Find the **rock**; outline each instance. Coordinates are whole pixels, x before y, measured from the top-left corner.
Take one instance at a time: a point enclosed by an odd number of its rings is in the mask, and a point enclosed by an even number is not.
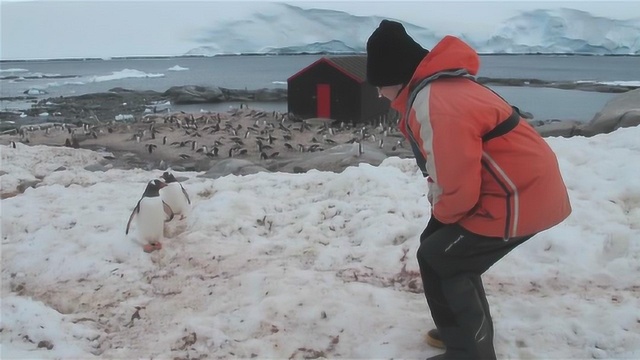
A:
[[[235,89],[219,88],[224,94],[226,101],[260,101],[264,102],[273,101],[286,101],[287,97],[287,89],[270,89],[264,88],[256,90],[245,90]]]
[[[17,187],[17,192],[20,193],[24,193],[24,191],[28,188],[34,188],[42,181],[40,180],[21,180]]]
[[[64,166],[61,166],[52,171],[54,172],[63,171],[67,170],[68,169]]]
[[[638,86],[632,85],[614,85],[585,81],[580,82],[570,81],[548,81],[537,79],[509,78],[499,78],[477,77],[477,81],[482,84],[488,85],[511,86],[538,87],[565,89],[611,93],[621,93],[639,88]]]
[[[39,341],[37,345],[38,348],[46,348],[47,350],[51,350],[55,347],[54,346],[50,341],[44,340],[43,341]]]
[[[638,110],[631,110],[625,113],[620,119],[618,123],[615,127],[614,130],[619,129],[617,128],[631,127],[636,126],[640,124],[640,109],[636,109]]]
[[[225,102],[225,97],[222,91],[217,87],[209,87],[190,85],[185,86],[174,86],[165,91],[164,96],[168,97],[173,104],[187,104],[208,103]]]
[[[354,143],[352,144],[344,144],[338,145],[324,151],[306,154],[302,159],[292,161],[283,167],[281,171],[296,173],[305,172],[313,169],[323,171],[341,172],[346,168],[350,166],[356,166],[361,163],[366,163],[377,167],[388,156],[377,148],[363,143],[363,152],[359,155],[359,144]]]
[[[241,159],[235,159],[231,158],[222,160],[213,165],[206,173],[196,176],[198,177],[215,179],[216,178],[223,177],[231,174],[236,175],[247,175],[262,172],[270,172],[265,168],[255,164],[250,161]]]
[[[99,171],[104,172],[108,170],[109,169],[105,166],[101,164],[94,164],[84,167],[85,170],[94,172]]]
[[[214,103],[229,101],[261,101],[265,102],[272,101],[286,101],[287,97],[287,89],[272,89],[244,90],[229,89],[217,87],[210,87],[191,85],[174,86],[165,91],[163,95],[169,99],[173,104],[191,104]]]
[[[574,136],[584,125],[584,123],[576,120],[556,120],[558,121],[535,122],[531,123],[534,128],[541,136],[546,137],[558,137],[556,136],[569,137]]]
[[[581,130],[580,135],[591,136],[602,133],[608,133],[622,127],[628,127],[640,125],[640,89],[636,89],[616,96],[608,102],[602,110],[596,114],[592,120]]]

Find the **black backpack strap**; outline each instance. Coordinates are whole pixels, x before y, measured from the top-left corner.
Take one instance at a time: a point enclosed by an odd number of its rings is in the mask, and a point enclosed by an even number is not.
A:
[[[408,135],[416,161],[424,176],[428,176],[426,169],[426,161],[419,150],[418,145],[408,125],[408,121],[411,109],[418,92],[419,92],[430,83],[438,79],[455,77],[466,78],[488,89],[508,104],[506,100],[492,89],[480,83],[464,69],[451,69],[433,75],[423,80],[413,87],[410,91],[406,106],[405,119],[405,129]],[[503,121],[494,128],[482,136],[482,141],[486,142],[494,138],[504,135],[514,129],[519,123],[521,117],[530,118],[526,113],[522,113],[517,107],[512,106],[512,112],[508,118]]]
[[[509,132],[515,128],[518,124],[520,120],[521,116],[517,108],[513,107],[513,110],[511,114],[507,119],[503,121],[490,131],[482,136],[482,141],[486,142],[492,139],[503,135]]]

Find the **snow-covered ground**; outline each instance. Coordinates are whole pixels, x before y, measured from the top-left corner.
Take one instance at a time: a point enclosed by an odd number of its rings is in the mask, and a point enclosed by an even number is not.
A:
[[[2,194],[14,192],[21,180],[41,181],[38,186],[2,201],[2,308],[0,330],[2,358],[75,359],[332,358],[401,358],[422,359],[439,353],[422,340],[433,325],[422,292],[415,255],[429,212],[424,182],[412,159],[387,158],[378,168],[365,164],[337,173],[313,171],[304,174],[268,173],[212,179],[198,178],[196,173],[178,173],[194,204],[190,216],[167,223],[163,250],[146,255],[136,242],[136,227],[125,237],[126,222],[148,181],[161,175],[160,171],[129,170],[87,171],[82,168],[99,160],[101,155],[88,151],[18,144],[17,150],[1,145]],[[496,327],[496,350],[500,359],[640,358],[640,128],[627,128],[589,138],[546,138],[557,154],[574,210],[564,223],[534,237],[491,268],[483,277]]]

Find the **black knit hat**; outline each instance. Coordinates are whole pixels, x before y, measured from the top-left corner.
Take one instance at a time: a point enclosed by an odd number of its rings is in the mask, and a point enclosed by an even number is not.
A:
[[[397,22],[387,20],[383,20],[367,41],[367,81],[374,86],[388,86],[408,83],[419,64],[429,51],[423,48],[408,35],[403,25]]]

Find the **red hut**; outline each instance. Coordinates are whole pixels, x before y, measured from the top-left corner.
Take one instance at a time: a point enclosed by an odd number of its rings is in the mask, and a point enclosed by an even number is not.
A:
[[[316,61],[288,78],[288,111],[304,119],[318,117],[353,123],[374,122],[387,114],[389,110],[389,103],[386,99],[378,97],[377,89],[366,81],[366,56],[362,55],[355,56],[326,56]]]

